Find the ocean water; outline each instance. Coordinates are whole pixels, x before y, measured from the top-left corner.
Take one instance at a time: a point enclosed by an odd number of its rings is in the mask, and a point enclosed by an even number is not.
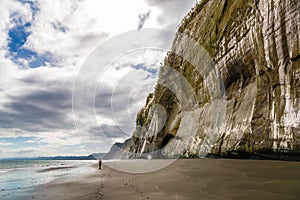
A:
[[[21,197],[30,195],[30,193],[36,186],[50,182],[57,178],[61,178],[64,176],[69,176],[73,174],[79,175],[85,173],[90,169],[86,166],[93,163],[93,161],[67,161],[35,160],[30,160],[6,161],[0,160],[0,200],[18,200],[23,198]],[[54,170],[58,168],[60,170]],[[53,170],[46,170],[51,169]]]

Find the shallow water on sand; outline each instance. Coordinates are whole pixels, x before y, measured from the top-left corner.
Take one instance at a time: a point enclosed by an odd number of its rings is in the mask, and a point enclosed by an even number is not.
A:
[[[12,200],[16,199],[20,200],[22,196],[28,195],[28,192],[34,189],[38,185],[50,182],[55,179],[59,177],[67,176],[73,174],[82,174],[87,172],[86,164],[92,161],[52,161],[46,160],[42,161],[36,160],[19,160],[15,161],[11,160],[2,160],[0,163],[0,199],[3,200],[7,199]]]

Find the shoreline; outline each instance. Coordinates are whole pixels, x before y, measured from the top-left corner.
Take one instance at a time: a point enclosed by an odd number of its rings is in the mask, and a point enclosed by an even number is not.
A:
[[[40,185],[35,188],[32,194],[25,199],[37,199],[46,200],[51,199],[66,200],[77,199],[81,200],[102,199],[112,200],[119,199],[129,200],[134,199],[164,199],[168,200],[183,199],[253,199],[261,198],[266,199],[297,199],[300,195],[300,162],[295,162],[260,160],[211,159],[180,159],[166,167],[153,172],[147,173],[132,174],[118,171],[109,167],[108,164],[121,165],[125,163],[135,166],[139,160],[128,161],[105,161],[100,171],[97,164],[90,165],[85,167],[90,168],[89,172],[78,176],[76,174],[66,177],[60,177],[49,183]],[[160,161],[152,160],[148,163]]]
[[[89,189],[97,189],[98,182],[97,180],[99,175],[97,169],[97,164],[86,163],[86,166],[69,166],[55,167],[51,167],[36,171],[39,173],[45,174],[49,173],[50,176],[52,172],[59,171],[63,171],[63,170],[67,172],[71,169],[78,170],[84,168],[86,172],[78,174],[73,173],[57,177],[53,180],[49,182],[42,184],[37,185],[34,189],[28,192],[22,199],[26,200],[35,199],[39,199],[37,200],[44,199],[44,200],[51,199],[63,200],[80,199],[94,199],[90,194]]]

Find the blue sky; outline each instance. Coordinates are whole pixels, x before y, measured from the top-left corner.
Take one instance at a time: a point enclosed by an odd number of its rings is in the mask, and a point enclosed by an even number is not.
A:
[[[50,54],[39,54],[36,52],[26,48],[24,45],[25,44],[30,33],[28,30],[30,28],[31,24],[32,23],[28,22],[24,24],[20,23],[16,20],[16,24],[14,27],[10,29],[8,34],[9,38],[9,42],[8,44],[9,50],[9,54],[8,56],[17,64],[23,67],[25,67],[23,63],[18,61],[20,60],[18,59],[24,59],[29,61],[29,67],[34,68],[43,66],[47,63],[46,62],[50,63],[54,59],[52,59]],[[19,16],[15,16],[16,18]]]
[[[126,89],[115,91],[115,102],[123,103],[128,107],[115,110],[121,122],[129,125],[128,131],[134,128],[134,117],[136,113],[144,103],[147,95],[153,88],[157,77],[159,64],[162,60],[164,55],[158,55],[154,52],[147,52],[147,56],[134,55],[134,59],[130,58],[120,59],[105,76],[105,87],[95,95],[100,103],[97,114],[98,124],[93,123],[95,116],[87,112],[87,108],[84,102],[78,112],[84,125],[82,133],[76,129],[72,108],[72,91],[78,73],[85,60],[92,51],[105,40],[126,31],[135,30],[139,27],[146,28],[160,28],[164,27],[175,29],[182,18],[194,4],[194,0],[185,1],[173,0],[169,1],[147,0],[134,0],[126,1],[116,0],[108,1],[86,0],[55,0],[51,1],[33,0],[2,0],[0,7],[0,117],[0,157],[10,157],[70,155],[86,155],[97,152],[106,152],[114,142],[124,141],[128,135],[119,134],[118,128],[110,114],[111,110],[109,101],[111,92],[120,80],[127,81],[121,85]],[[99,127],[106,131],[104,136],[98,133]],[[145,89],[135,88],[142,83],[146,83]],[[124,75],[132,76],[136,80],[128,79]],[[138,17],[149,13],[148,17],[144,18]],[[129,110],[130,117],[123,114]],[[131,90],[136,92],[128,94]]]
[[[28,48],[24,47],[27,41],[27,39],[30,34],[31,21],[25,22],[22,21],[22,15],[17,12],[11,14],[10,18],[13,26],[10,30],[9,28],[8,37],[8,49],[9,49],[8,53],[10,58],[16,63],[22,67],[25,67],[23,63],[18,60],[24,59],[29,61],[28,67],[34,68],[44,66],[48,62],[55,62],[51,55],[46,53],[44,54],[40,54]],[[21,4],[24,5],[29,5],[33,20],[34,20],[36,14],[39,10],[35,2],[31,1],[24,1],[20,0]]]

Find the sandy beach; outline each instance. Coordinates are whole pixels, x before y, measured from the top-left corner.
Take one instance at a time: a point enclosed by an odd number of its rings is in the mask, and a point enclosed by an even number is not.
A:
[[[274,200],[279,199],[299,199],[300,193],[300,162],[269,161],[267,160],[238,160],[208,159],[182,160],[181,159],[162,169],[154,172],[133,174],[118,171],[108,166],[117,165],[133,165],[137,162],[145,162],[144,160],[124,161],[106,161],[100,171],[96,163],[88,168],[90,168],[89,172],[78,176],[75,174],[65,177],[58,178],[49,183],[37,186],[26,199],[41,199],[48,200],[52,199],[63,200],[80,199],[84,200],[99,199],[115,200],[120,199],[126,200],[139,199],[171,200],[188,199],[270,199]],[[150,160],[149,163],[158,163],[163,161],[155,160]],[[48,170],[63,170],[58,168]],[[48,173],[45,170],[39,173]]]

